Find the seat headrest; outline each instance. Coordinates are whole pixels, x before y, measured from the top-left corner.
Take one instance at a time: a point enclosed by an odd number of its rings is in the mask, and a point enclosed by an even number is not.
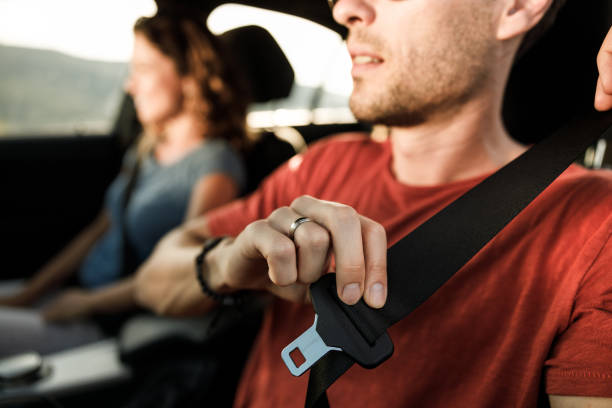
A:
[[[294,72],[289,62],[277,43],[267,30],[258,26],[251,25],[235,28],[220,35],[221,41],[234,59],[238,69],[242,71],[251,87],[251,96],[254,102],[265,102],[275,99],[284,98],[289,95],[294,81]]]
[[[511,134],[524,144],[536,143],[566,123],[572,117],[592,110],[594,93],[597,76],[596,56],[602,41],[610,26],[610,18],[607,10],[611,0],[568,0],[559,13],[554,25],[544,37],[514,65],[506,90],[503,113],[507,128]]]

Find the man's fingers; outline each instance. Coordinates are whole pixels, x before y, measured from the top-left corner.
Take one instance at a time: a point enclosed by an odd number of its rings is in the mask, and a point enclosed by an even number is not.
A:
[[[293,239],[295,247],[297,248],[297,262],[298,280],[303,283],[311,283],[316,281],[326,270],[329,255],[330,239],[328,231],[316,222],[306,222],[301,224],[295,230]],[[268,220],[271,226],[286,235],[290,235],[290,229],[293,222],[297,219],[304,216],[289,207],[283,207],[274,211],[268,218]]]
[[[363,294],[365,277],[365,264],[360,217],[353,208],[343,205],[319,200],[303,195],[292,202],[291,207],[297,212],[314,220],[326,228],[330,233],[336,262],[337,284],[338,296],[347,304],[356,304]]]
[[[264,257],[268,265],[268,276],[273,283],[279,286],[285,286],[293,284],[297,281],[296,255],[295,248],[293,241],[279,231],[275,229],[265,220],[261,220],[248,225],[244,232],[244,238],[254,246],[245,248],[244,257],[253,259],[257,258],[257,253]]]
[[[597,63],[600,75],[598,86],[598,92],[600,87],[608,95],[612,95],[612,28],[608,33],[601,48],[597,57]]]
[[[612,108],[612,93],[607,93],[604,89],[603,84],[600,77],[600,79],[598,79],[596,92],[595,99],[595,108],[600,111],[606,111]]]
[[[387,248],[386,232],[381,225],[361,215],[361,226],[363,237],[366,265],[366,273],[364,299],[368,305],[374,308],[380,308],[384,306],[387,294],[387,260],[386,256]]]
[[[288,286],[282,287],[275,285],[271,284],[266,288],[269,292],[278,297],[286,299],[290,299],[293,301],[303,303],[310,303],[311,301],[309,296],[308,285],[303,283],[298,283]]]

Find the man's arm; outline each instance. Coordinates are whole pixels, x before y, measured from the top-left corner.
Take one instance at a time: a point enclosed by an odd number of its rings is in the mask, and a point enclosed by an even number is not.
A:
[[[387,292],[386,265],[386,233],[381,225],[359,214],[353,208],[344,205],[303,196],[296,199],[290,206],[277,209],[266,219],[252,222],[234,239],[228,237],[206,255],[204,262],[205,278],[212,289],[220,293],[229,293],[240,290],[266,290],[287,300],[303,302],[308,300],[308,284],[314,282],[327,271],[332,251],[336,262],[336,278],[339,297],[348,304],[355,304],[362,296],[371,307],[381,308],[384,304]],[[141,303],[161,314],[178,315],[200,313],[214,307],[214,301],[202,294],[196,279],[194,261],[201,248],[204,238],[210,235],[204,218],[173,231],[160,242],[153,254],[138,272],[136,297]],[[313,221],[302,224],[295,232],[293,239],[289,237],[291,224],[299,217],[308,217]]]
[[[201,250],[203,242],[210,236],[205,217],[199,217],[192,220],[166,234],[158,243],[150,257],[140,267],[136,274],[135,287],[135,298],[137,302],[161,315],[180,316],[199,314],[204,313],[217,306],[211,298],[204,296],[199,287],[195,272],[195,259]]]
[[[604,111],[612,108],[612,29],[611,29],[604,41],[597,58],[597,63],[600,75],[597,84],[595,100],[595,107],[599,110]]]
[[[608,398],[588,397],[567,396],[551,395],[549,397],[551,408],[612,408],[612,399]]]

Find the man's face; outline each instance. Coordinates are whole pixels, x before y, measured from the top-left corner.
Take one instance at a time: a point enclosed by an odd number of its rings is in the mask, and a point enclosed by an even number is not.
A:
[[[352,75],[355,86],[350,101],[350,107],[357,118],[365,121],[396,126],[406,126],[422,123],[432,116],[457,108],[481,91],[486,84],[493,61],[493,49],[495,36],[494,23],[494,0],[339,0],[333,10],[334,18],[349,29],[347,44],[353,63]]]

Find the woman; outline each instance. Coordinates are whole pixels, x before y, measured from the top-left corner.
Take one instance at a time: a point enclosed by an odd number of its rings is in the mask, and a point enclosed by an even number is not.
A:
[[[158,239],[183,221],[229,201],[238,196],[245,182],[245,175],[241,162],[231,146],[237,146],[245,137],[246,100],[237,80],[224,61],[222,52],[216,38],[208,31],[202,21],[159,15],[139,19],[134,26],[135,36],[130,75],[125,88],[133,97],[138,117],[145,130],[137,148],[127,154],[124,160],[124,170],[109,187],[101,215],[31,279],[16,295],[0,298],[0,310],[0,331],[7,334],[0,337],[0,357],[31,348],[45,354],[96,340],[105,335],[98,325],[81,320],[92,315],[113,314],[133,309],[132,280],[128,275],[149,255]],[[43,297],[76,274],[83,288],[66,290],[43,301]]]

